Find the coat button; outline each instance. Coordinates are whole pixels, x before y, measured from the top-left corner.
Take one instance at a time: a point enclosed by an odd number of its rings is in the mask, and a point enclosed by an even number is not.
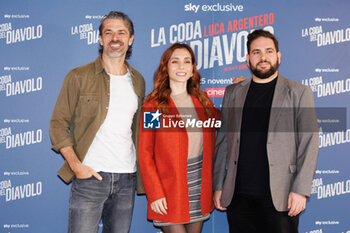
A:
[[[235,166],[237,163],[237,161],[234,161]]]

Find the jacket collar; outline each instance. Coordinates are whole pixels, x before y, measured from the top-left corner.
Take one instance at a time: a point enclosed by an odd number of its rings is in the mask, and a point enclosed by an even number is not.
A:
[[[98,74],[99,74],[103,72],[104,70],[102,59],[102,54],[100,54],[96,59],[94,63],[95,63],[95,75],[97,78]]]
[[[139,77],[137,77],[137,74],[134,68],[131,67],[129,63],[125,60],[124,63],[129,71],[130,73],[131,78],[133,86],[135,92],[138,97],[142,97],[142,91],[140,87],[141,84],[140,83]],[[102,54],[100,54],[96,59],[94,63],[95,63],[95,77],[106,77],[108,78],[107,72],[105,70],[103,66],[102,58]]]

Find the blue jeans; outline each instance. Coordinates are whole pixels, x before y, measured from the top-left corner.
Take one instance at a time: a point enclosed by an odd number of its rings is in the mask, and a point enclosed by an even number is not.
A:
[[[102,217],[103,227],[103,233],[128,233],[129,231],[133,210],[136,181],[136,173],[131,174],[127,173],[112,173],[98,172],[103,177],[103,181],[98,181],[94,176],[86,179],[79,179],[73,178],[69,203],[69,220],[68,233],[97,233],[100,220]]]

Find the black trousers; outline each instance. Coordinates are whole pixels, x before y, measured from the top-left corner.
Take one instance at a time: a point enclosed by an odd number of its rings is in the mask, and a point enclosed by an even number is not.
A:
[[[227,209],[227,215],[229,226],[229,232],[232,233],[298,233],[299,215],[292,217],[288,216],[288,211],[284,212],[279,212],[274,208],[271,197],[262,198],[260,197],[255,197],[240,195],[235,194],[230,204]]]

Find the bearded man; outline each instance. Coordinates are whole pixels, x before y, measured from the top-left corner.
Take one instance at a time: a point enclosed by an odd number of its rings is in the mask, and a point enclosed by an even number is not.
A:
[[[252,79],[247,79],[237,84],[232,84],[226,88],[221,116],[222,127],[217,135],[214,162],[213,185],[215,207],[220,210],[227,210],[230,233],[293,233],[298,232],[299,213],[305,209],[306,203],[306,198],[310,196],[313,176],[316,168],[318,153],[318,129],[312,90],[308,87],[283,77],[278,71],[278,67],[281,61],[281,53],[278,47],[278,42],[274,35],[267,31],[259,29],[248,35],[247,50],[248,48],[247,60],[248,66],[253,74]]]

